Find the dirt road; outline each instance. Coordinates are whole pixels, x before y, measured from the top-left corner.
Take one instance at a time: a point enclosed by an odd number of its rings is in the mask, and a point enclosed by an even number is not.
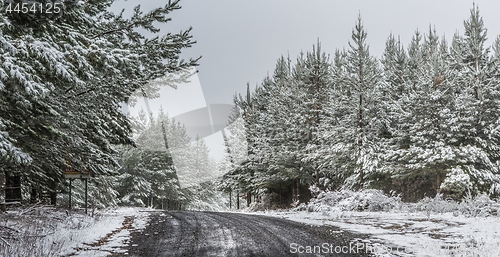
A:
[[[128,251],[128,256],[173,256],[177,257],[184,256],[188,257],[209,256],[270,256],[274,257],[283,256],[369,256],[357,245],[355,238],[363,238],[363,236],[341,231],[337,228],[328,226],[313,227],[283,219],[264,216],[234,213],[202,212],[178,211],[180,212],[162,212],[151,214],[150,221],[145,230],[138,232],[133,232]]]

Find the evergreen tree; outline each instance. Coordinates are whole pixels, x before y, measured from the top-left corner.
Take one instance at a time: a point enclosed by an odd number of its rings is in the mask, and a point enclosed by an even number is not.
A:
[[[229,209],[228,198],[224,197],[223,193],[216,190],[217,186],[217,181],[209,180],[195,185],[191,187],[187,190],[185,194],[188,200],[186,208],[188,210],[211,211],[220,211]]]
[[[419,76],[420,71],[419,70],[422,64],[424,63],[423,56],[422,43],[421,45],[422,36],[418,29],[416,30],[408,48],[408,75],[413,89],[418,82]]]
[[[471,16],[464,22],[465,32],[464,37],[456,37],[454,44],[452,56],[453,75],[456,80],[456,91],[461,92],[457,96],[458,112],[459,116],[454,128],[459,129],[458,138],[460,144],[457,150],[457,164],[447,176],[441,187],[442,191],[451,193],[460,197],[466,190],[476,193],[484,192],[494,195],[500,195],[500,173],[499,169],[500,159],[500,135],[498,131],[498,121],[500,117],[500,105],[498,75],[498,69],[493,58],[489,54],[490,48],[485,46],[487,38],[487,31],[484,27],[483,19],[479,14],[479,10],[475,4],[471,10]]]
[[[400,99],[403,94],[407,93],[407,83],[409,79],[408,72],[408,57],[399,39],[396,41],[393,34],[391,33],[386,41],[386,45],[381,61],[383,68],[384,79],[387,85],[384,88],[384,93],[387,101],[396,101]]]
[[[332,94],[328,111],[333,114],[324,122],[323,131],[323,142],[328,142],[325,146],[326,152],[321,153],[325,162],[335,166],[334,170],[343,171],[341,177],[345,178],[347,185],[352,187],[363,188],[375,171],[378,161],[377,153],[378,145],[378,134],[382,120],[384,116],[378,102],[380,98],[380,72],[377,61],[369,54],[369,48],[366,42],[366,32],[363,27],[360,15],[352,34],[353,43],[349,42],[350,48],[345,59],[346,66],[342,72],[342,77]]]
[[[500,34],[495,40],[494,44],[493,45],[493,49],[494,53],[493,60],[497,63],[495,64],[499,65],[500,59]]]
[[[172,151],[171,146],[176,146],[177,141],[170,142],[166,137],[171,138],[173,134],[180,134],[175,130],[182,130],[182,127],[177,127],[173,121],[169,120],[167,115],[161,111],[156,119],[151,118],[147,128],[137,137],[136,141],[137,147],[124,147],[120,165],[117,187],[121,204],[146,206],[164,207],[164,201],[179,201],[182,197],[177,171],[172,156]],[[190,141],[186,137],[185,142]]]
[[[59,191],[63,172],[66,168],[81,171],[87,168],[95,175],[110,174],[117,164],[113,157],[115,144],[133,144],[130,134],[130,122],[119,110],[119,103],[128,101],[134,91],[147,89],[148,81],[196,64],[196,59],[185,62],[179,59],[179,51],[195,43],[191,39],[190,30],[176,34],[168,34],[162,37],[147,38],[136,30],[140,28],[153,33],[160,32],[153,24],[157,22],[164,23],[170,20],[167,15],[172,11],[180,8],[178,1],[171,2],[148,13],[142,13],[137,6],[131,18],[124,18],[122,14],[112,14],[107,9],[113,0],[93,1],[63,1],[64,7],[60,13],[51,15],[37,14],[8,13],[4,4],[0,14],[0,81],[0,150],[0,158],[5,162],[4,169],[22,171],[25,180],[31,187],[50,192],[55,203],[55,193]],[[35,4],[25,0],[21,3]]]
[[[316,47],[313,46],[312,52],[308,52],[304,59],[298,58],[294,73],[294,78],[299,89],[303,91],[300,101],[301,105],[300,111],[297,116],[301,128],[302,134],[301,138],[305,146],[301,146],[301,155],[306,157],[302,167],[305,170],[309,170],[309,175],[314,177],[316,187],[319,183],[320,167],[314,162],[307,162],[307,156],[318,150],[320,146],[319,128],[323,118],[329,114],[325,111],[325,107],[329,101],[329,94],[333,86],[332,82],[331,65],[329,58],[325,53],[321,51],[321,45],[318,39]]]
[[[393,185],[397,191],[402,192],[404,200],[415,200],[426,195],[431,196],[436,194],[447,170],[453,165],[453,157],[449,155],[453,150],[451,144],[453,140],[453,122],[456,117],[454,113],[456,109],[456,105],[454,101],[452,76],[449,71],[446,51],[440,51],[438,42],[433,31],[428,34],[421,50],[425,53],[423,61],[418,67],[417,76],[420,80],[411,82],[413,86],[400,99],[396,104],[397,109],[394,113],[397,121],[392,140],[393,146],[388,153],[388,159],[392,161]]]

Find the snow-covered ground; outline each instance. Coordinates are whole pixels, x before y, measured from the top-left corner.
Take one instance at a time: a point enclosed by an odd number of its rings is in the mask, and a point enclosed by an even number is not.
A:
[[[125,208],[109,209],[98,213],[93,217],[78,213],[67,213],[63,210],[58,210],[48,206],[42,207],[38,206],[34,208],[22,208],[10,210],[6,213],[0,213],[0,256],[107,256],[111,253],[120,253],[124,254],[127,250],[123,247],[128,244],[131,231],[143,229],[147,224],[149,212],[154,210],[142,208]]]
[[[344,230],[366,234],[370,236],[368,240],[362,240],[354,243],[380,256],[467,256],[496,257],[500,256],[500,219],[498,202],[491,201],[488,206],[481,206],[479,197],[467,205],[443,200],[427,201],[426,203],[406,204],[396,201],[392,202],[390,197],[383,198],[376,191],[369,191],[364,193],[348,193],[339,197],[339,193],[328,193],[309,203],[287,211],[262,211],[257,213],[261,214],[284,218],[312,225],[332,225]],[[376,207],[377,211],[368,211],[375,201],[386,208]],[[476,210],[469,205],[476,204]],[[378,200],[370,202],[372,198],[378,198]],[[361,206],[360,210],[352,206]]]
[[[345,191],[321,193],[309,203],[300,205],[290,210],[260,211],[256,212],[245,210],[238,211],[284,218],[312,225],[332,225],[332,232],[349,231],[364,234],[370,237],[351,242],[355,248],[362,248],[379,256],[467,256],[496,257],[500,256],[500,202],[491,200],[484,196],[466,199],[460,203],[444,200],[440,198],[426,199],[418,203],[410,204],[401,202],[398,197],[389,197],[376,190],[367,190],[360,192]],[[74,212],[68,213],[63,209],[58,209],[48,206],[33,206],[12,209],[5,213],[0,213],[0,256],[107,256],[114,252],[126,256],[125,246],[129,245],[131,232],[145,228],[149,219],[149,214],[155,210],[143,208],[119,208],[100,211],[94,217]]]
[[[393,212],[366,212],[344,211],[330,211],[321,213],[302,211],[268,211],[266,215],[281,217],[300,222],[313,225],[332,225],[344,230],[368,234],[372,238],[364,245],[370,245],[375,253],[381,256],[489,256],[500,256],[500,221],[498,217],[486,217],[468,218],[461,216],[456,217],[451,214],[436,214]]]

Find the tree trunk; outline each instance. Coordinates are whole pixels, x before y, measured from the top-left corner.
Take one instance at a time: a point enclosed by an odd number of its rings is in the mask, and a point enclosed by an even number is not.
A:
[[[229,208],[232,209],[232,191],[233,190],[229,191],[229,206],[230,204]]]
[[[297,190],[296,188],[297,196],[297,201],[300,202],[300,179],[297,179]]]
[[[31,185],[31,189],[30,200],[31,203],[35,203],[38,202],[39,198],[39,195],[38,188],[33,185]]]
[[[281,184],[279,184],[279,194],[280,208],[282,207],[282,191]]]
[[[363,126],[362,121],[363,117],[362,106],[362,94],[360,94],[359,97],[359,132],[358,145],[359,149],[358,150],[358,159],[361,158],[361,152],[363,144]],[[360,171],[360,180],[359,184],[360,190],[363,189],[364,180],[363,176],[364,178],[363,164],[361,164]]]
[[[236,200],[237,202],[236,201],[237,205],[237,209],[239,210],[240,206],[239,195],[239,190],[237,190]]]
[[[5,186],[6,182],[5,177],[5,172],[0,172],[0,198],[5,199]]]
[[[251,192],[247,192],[247,207],[250,207],[251,201]]]

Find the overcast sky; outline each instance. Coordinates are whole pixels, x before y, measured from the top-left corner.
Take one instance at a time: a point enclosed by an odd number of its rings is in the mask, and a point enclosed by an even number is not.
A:
[[[372,54],[378,57],[382,54],[387,37],[391,31],[396,35],[400,35],[403,43],[407,46],[416,29],[427,32],[430,24],[434,25],[440,35],[445,35],[449,42],[456,30],[463,34],[463,20],[469,17],[473,1],[459,0],[427,0],[421,1],[382,0],[350,1],[314,0],[181,0],[182,9],[172,12],[172,22],[161,28],[163,32],[177,32],[192,26],[192,34],[198,43],[192,48],[185,52],[184,57],[196,57],[201,55],[199,70],[199,78],[207,103],[231,103],[235,92],[244,93],[247,81],[253,86],[262,81],[268,72],[272,74],[276,61],[280,56],[289,54],[293,60],[301,50],[308,51],[319,37],[325,53],[333,54],[336,48],[347,48],[358,13],[361,14],[368,36],[367,40]],[[490,1],[476,0],[487,29],[490,44],[500,32],[500,1]],[[130,10],[140,3],[144,10],[150,10],[167,2],[155,0],[117,0],[113,8],[117,10],[123,8]]]
[[[277,60],[281,55],[290,55],[293,61],[301,51],[310,51],[319,37],[324,52],[332,55],[337,48],[348,48],[348,42],[351,38],[351,33],[360,12],[368,35],[367,39],[372,55],[380,57],[383,52],[386,40],[391,31],[396,35],[400,35],[403,44],[407,46],[417,28],[424,33],[428,32],[430,23],[435,28],[440,36],[445,35],[449,42],[456,31],[463,35],[463,21],[469,17],[473,2],[463,0],[413,1],[391,0],[341,1],[321,0],[181,0],[182,9],[172,12],[172,22],[161,27],[162,33],[175,32],[193,27],[192,35],[198,43],[183,53],[184,58],[201,56],[199,72],[189,84],[178,86],[178,90],[164,88],[159,99],[150,100],[151,110],[156,116],[161,106],[171,117],[213,104],[231,104],[235,93],[245,93],[247,81],[254,88],[257,83],[261,83],[267,73],[272,74]],[[488,32],[489,44],[500,34],[500,1],[482,1],[476,1]],[[112,8],[116,12],[126,9],[125,14],[131,14],[133,7],[139,4],[145,12],[162,5],[169,1],[137,0],[117,0]],[[218,132],[204,139],[210,149],[212,158],[219,159],[224,151],[222,135]],[[132,113],[145,106],[143,102],[131,109]]]

